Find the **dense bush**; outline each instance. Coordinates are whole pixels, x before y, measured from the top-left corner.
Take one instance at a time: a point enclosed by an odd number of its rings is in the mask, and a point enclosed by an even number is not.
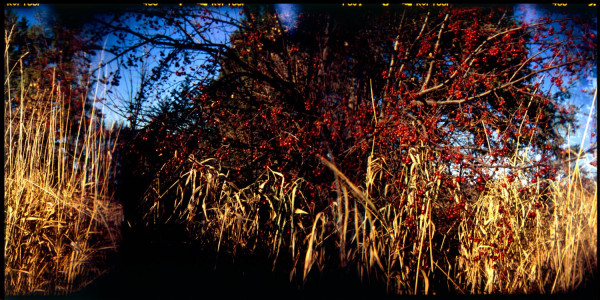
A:
[[[576,21],[545,18],[534,24],[520,24],[511,17],[512,12],[504,7],[443,9],[367,10],[355,14],[316,7],[305,7],[294,30],[284,27],[273,9],[263,6],[247,6],[229,47],[224,46],[217,55],[203,44],[190,44],[188,39],[162,41],[185,59],[198,50],[211,54],[203,66],[219,70],[217,78],[206,81],[203,73],[188,72],[184,63],[173,74],[186,78],[186,84],[172,93],[169,102],[159,105],[151,120],[125,149],[133,154],[132,174],[151,174],[137,210],[142,224],[160,227],[170,223],[184,225],[189,236],[223,250],[256,252],[267,249],[275,263],[283,261],[291,269],[290,280],[298,273],[304,280],[313,266],[359,270],[360,277],[388,281],[388,290],[403,293],[429,293],[429,280],[447,285],[449,290],[465,292],[544,291],[549,287],[546,281],[533,288],[515,284],[514,277],[503,283],[481,285],[473,281],[478,268],[468,267],[469,274],[457,271],[473,260],[470,246],[479,225],[481,203],[493,198],[498,188],[514,188],[525,196],[526,205],[550,205],[551,197],[538,198],[545,193],[551,195],[563,138],[557,128],[574,123],[574,114],[560,98],[542,89],[536,76],[547,73],[556,87],[566,90],[562,82],[571,75],[588,71],[595,58],[591,50],[553,38],[557,26],[567,28],[580,26]],[[141,13],[149,24],[174,24],[173,32],[187,32],[176,24],[190,23],[193,14],[175,10],[163,14]],[[222,15],[203,9],[199,20],[217,22]],[[588,32],[583,37],[566,30],[564,39],[589,43]],[[540,155],[540,162],[522,157],[521,148]],[[504,254],[514,253],[516,247],[502,238]],[[509,197],[512,209],[524,210],[523,204]],[[145,32],[142,40],[150,41],[164,37]],[[532,44],[553,52],[532,52]],[[170,70],[161,64],[158,74]],[[526,219],[515,216],[521,226]],[[501,177],[508,181],[496,186]]]

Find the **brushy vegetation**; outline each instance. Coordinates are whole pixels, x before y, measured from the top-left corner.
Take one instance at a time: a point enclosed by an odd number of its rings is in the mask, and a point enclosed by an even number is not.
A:
[[[597,184],[583,181],[578,168],[561,180],[548,182],[545,190],[541,188],[543,182],[530,183],[523,188],[520,183],[510,181],[506,176],[488,183],[488,192],[477,199],[472,205],[473,216],[459,225],[460,255],[456,261],[454,276],[463,290],[468,293],[562,293],[573,292],[587,279],[596,276],[597,264]]]
[[[115,167],[111,155],[119,131],[105,130],[93,112],[89,123],[82,122],[76,127],[69,126],[74,116],[69,115],[64,105],[65,101],[77,99],[67,99],[56,82],[51,92],[21,80],[19,87],[11,87],[8,78],[5,82],[6,95],[4,109],[4,159],[5,265],[5,290],[8,295],[53,294],[64,294],[79,289],[107,270],[106,257],[116,250],[121,238],[120,225],[123,220],[122,206],[113,200],[113,187],[110,182]],[[7,59],[6,78],[22,71],[22,64],[8,65]],[[6,43],[9,48],[10,35],[7,31]],[[11,94],[15,89],[19,94]]]
[[[351,182],[341,168],[322,156],[318,158],[336,176],[335,195],[324,210],[316,211],[303,191],[302,178],[292,181],[276,170],[268,168],[255,182],[245,187],[238,187],[229,181],[227,173],[215,158],[201,159],[187,157],[192,169],[177,168],[174,176],[157,177],[144,196],[146,227],[166,222],[185,224],[189,237],[229,255],[267,253],[272,260],[274,269],[278,266],[289,272],[290,280],[305,284],[310,273],[333,269],[355,273],[367,283],[384,283],[390,294],[426,294],[452,292],[469,294],[524,293],[559,293],[572,292],[584,286],[584,282],[597,275],[597,184],[582,175],[579,166],[572,167],[573,159],[563,167],[564,177],[557,179],[529,178],[521,173],[522,167],[536,162],[525,151],[515,155],[508,165],[512,171],[489,178],[482,193],[475,197],[455,182],[441,176],[446,165],[430,158],[439,155],[424,147],[409,150],[412,163],[404,165],[403,174],[387,174],[404,178],[402,199],[386,199],[389,191],[402,188],[391,183],[382,184],[382,179],[387,172],[385,159],[370,156],[365,180],[358,186]],[[171,207],[164,208],[165,199],[175,199]],[[176,156],[163,167],[179,164]],[[299,207],[312,208],[307,212]],[[454,195],[446,199],[442,195]]]
[[[370,145],[364,176],[358,183],[341,164],[317,154],[317,159],[335,179],[331,189],[318,193],[329,199],[316,199],[307,192],[305,178],[289,177],[276,167],[254,170],[248,174],[260,174],[246,186],[236,186],[233,176],[236,165],[225,168],[218,157],[198,157],[168,148],[166,163],[156,172],[141,199],[123,199],[141,215],[143,229],[176,223],[195,244],[229,255],[267,255],[274,269],[287,271],[290,281],[304,285],[320,272],[337,271],[355,274],[367,284],[382,285],[388,294],[428,294],[559,293],[572,292],[597,275],[597,187],[568,159],[553,164],[564,176],[554,179],[532,174],[545,172],[527,152],[517,150],[504,167],[475,185],[452,173],[449,154],[415,141],[401,158],[396,154],[383,156],[376,136]],[[74,117],[63,104],[69,101],[55,83],[49,91],[21,81],[20,87],[10,87],[10,80],[4,80],[9,95],[5,98],[5,289],[9,295],[68,293],[83,287],[107,269],[106,256],[116,251],[121,239],[120,225],[124,220],[121,204],[115,202],[113,195],[116,164],[113,160],[118,131],[106,130],[92,112],[89,122],[70,122]],[[23,67],[7,62],[7,77]]]

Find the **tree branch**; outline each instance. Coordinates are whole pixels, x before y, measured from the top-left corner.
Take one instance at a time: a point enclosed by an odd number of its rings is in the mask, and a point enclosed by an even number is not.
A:
[[[426,100],[426,103],[431,105],[435,104],[438,105],[459,104],[481,97],[485,96],[497,90],[500,90],[525,80],[539,73],[558,68],[562,67],[567,65],[574,64],[585,61],[583,58],[579,60],[571,61],[552,66],[532,72],[522,77],[508,82],[498,87],[486,91],[470,97],[461,99],[453,100],[438,101],[432,100]],[[419,96],[425,93],[418,93]],[[436,87],[428,89],[432,90]]]

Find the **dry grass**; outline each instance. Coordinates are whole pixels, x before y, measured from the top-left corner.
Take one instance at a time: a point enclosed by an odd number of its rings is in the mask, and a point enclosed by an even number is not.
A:
[[[528,187],[528,192],[519,192],[520,184],[516,182],[510,183],[505,178],[489,183],[489,189],[473,205],[474,217],[464,220],[460,226],[460,236],[461,244],[460,255],[457,260],[454,275],[467,293],[562,293],[574,291],[587,278],[592,275],[597,266],[597,185],[585,186],[581,184],[579,172],[575,172],[561,181],[549,181],[548,191],[542,193],[539,182]]]
[[[575,290],[596,271],[597,263],[597,192],[595,184],[585,184],[578,169],[559,181],[547,180],[548,188],[542,191],[542,179],[535,184],[525,184],[526,192],[522,191],[522,182],[498,178],[488,181],[485,191],[476,199],[465,199],[459,185],[447,185],[452,176],[441,178],[435,174],[447,174],[447,166],[428,160],[429,156],[438,154],[423,146],[409,150],[411,162],[393,170],[383,158],[370,157],[364,182],[358,185],[350,181],[340,168],[325,158],[319,157],[335,176],[337,197],[323,211],[312,210],[303,191],[303,179],[291,182],[281,173],[268,169],[251,185],[241,188],[230,183],[216,159],[198,160],[190,156],[191,170],[180,170],[179,177],[161,183],[157,179],[149,190],[147,199],[155,199],[147,215],[148,224],[165,220],[186,224],[190,237],[216,247],[217,251],[235,255],[241,252],[249,254],[266,252],[272,258],[274,270],[277,263],[290,272],[290,280],[305,284],[311,273],[336,268],[356,273],[366,282],[384,283],[390,294],[429,294],[449,291],[468,294],[495,293],[563,293]],[[176,192],[176,212],[159,210],[160,199],[170,191]],[[449,209],[460,207],[461,203],[468,203],[458,211],[459,218],[442,223],[439,218]],[[514,166],[529,163],[526,157],[515,157]]]
[[[510,182],[506,177],[488,182],[488,188],[475,202],[473,206],[474,216],[461,222],[459,235],[461,242],[460,256],[456,259],[455,276],[468,293],[569,293],[581,288],[584,283],[596,276],[597,264],[597,184],[583,175],[579,164],[583,151],[582,147],[575,157],[567,157],[567,163],[563,164],[564,177],[559,180],[539,180],[534,183],[523,184],[517,180]],[[514,156],[512,165],[531,165],[532,161],[527,155],[522,154]],[[520,171],[516,177],[526,178]],[[583,136],[587,136],[587,125]],[[592,117],[590,112],[588,124]]]
[[[50,294],[63,294],[76,290],[85,285],[106,270],[105,257],[108,253],[115,251],[120,239],[119,227],[123,217],[121,206],[113,201],[110,180],[114,171],[111,154],[113,150],[111,145],[116,138],[114,132],[104,130],[97,119],[92,118],[90,124],[81,124],[73,133],[68,125],[71,118],[62,104],[67,100],[61,93],[27,87],[23,81],[19,87],[6,86],[9,81],[5,80],[6,95],[4,108],[5,122],[4,142],[5,160],[4,168],[5,256],[5,290],[7,295]],[[7,67],[7,78],[23,67],[18,65]],[[7,34],[7,48],[11,37]],[[60,87],[56,85],[54,91],[60,91]],[[15,89],[19,94],[10,95]]]
[[[429,246],[436,231],[432,216],[433,208],[440,190],[440,179],[434,179],[434,172],[444,167],[427,163],[428,151],[423,148],[410,153],[414,163],[410,167],[405,165],[401,176],[409,188],[400,193],[397,187],[379,183],[385,170],[385,162],[381,159],[371,159],[367,171],[367,179],[363,187],[356,186],[332,163],[321,157],[322,162],[330,168],[336,176],[338,198],[322,211],[312,211],[306,197],[302,192],[303,179],[288,183],[282,173],[269,169],[252,184],[241,189],[227,181],[216,160],[208,159],[201,162],[189,157],[194,167],[189,170],[181,171],[181,175],[171,183],[161,184],[156,180],[148,191],[147,202],[154,199],[146,217],[148,226],[162,220],[187,224],[189,234],[194,238],[234,255],[241,250],[248,254],[266,250],[273,260],[274,270],[281,253],[285,255],[291,282],[295,278],[305,283],[311,271],[335,267],[356,271],[358,275],[373,282],[381,281],[386,282],[390,293],[430,293],[429,281],[434,272],[430,266],[434,266],[433,248]],[[176,191],[177,198],[176,208],[186,207],[177,214],[160,210],[161,197],[170,191]],[[405,203],[401,207],[372,197],[373,193],[385,197],[399,193]],[[420,190],[425,190],[424,197],[417,196]],[[420,182],[431,182],[425,186]]]

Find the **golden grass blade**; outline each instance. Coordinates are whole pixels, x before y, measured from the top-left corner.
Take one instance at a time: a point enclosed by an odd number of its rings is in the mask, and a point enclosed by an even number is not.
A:
[[[308,246],[305,257],[303,276],[303,281],[306,282],[308,274],[315,260],[313,255],[314,249],[314,245],[316,238],[316,228],[318,223],[322,218],[323,212],[319,212],[316,216],[312,228],[311,232],[308,236]]]
[[[387,227],[385,221],[378,211],[377,208],[369,198],[365,196],[361,190],[355,185],[331,162],[322,156],[317,154],[317,156],[321,161],[324,164],[330,169],[338,176],[349,186],[351,191],[360,202],[382,223],[383,227],[387,230]]]

